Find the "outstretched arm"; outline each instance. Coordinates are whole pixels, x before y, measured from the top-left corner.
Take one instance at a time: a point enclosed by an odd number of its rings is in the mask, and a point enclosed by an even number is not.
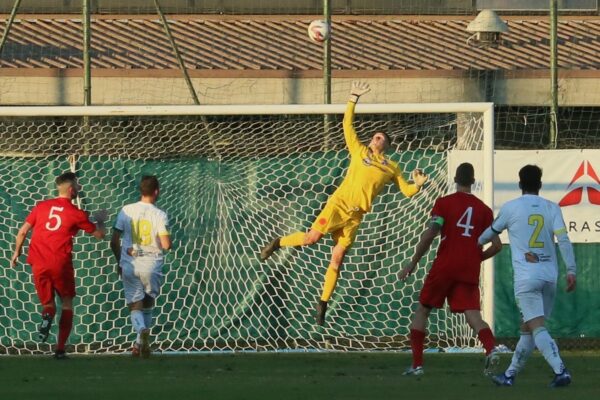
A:
[[[428,229],[423,233],[418,244],[415,249],[415,253],[412,258],[410,262],[407,263],[399,273],[399,279],[403,281],[407,279],[409,275],[413,273],[417,265],[420,260],[425,254],[429,249],[434,239],[439,233],[441,229],[441,225],[435,222],[431,222]]]
[[[412,178],[414,183],[410,184],[405,180],[400,170],[398,170],[395,178],[395,182],[400,191],[407,197],[412,197],[420,191],[422,187],[428,179],[427,175],[426,175],[419,169],[415,169],[412,174]]]
[[[11,266],[14,267],[17,265],[18,258],[22,253],[22,248],[25,240],[28,233],[32,227],[31,223],[25,222],[22,226],[17,234],[16,239],[14,252],[11,258]]]
[[[362,145],[359,140],[356,132],[353,126],[354,114],[355,106],[361,96],[369,92],[370,88],[368,84],[363,82],[354,81],[351,88],[350,95],[344,115],[343,125],[344,137],[350,153],[351,155],[360,149]]]

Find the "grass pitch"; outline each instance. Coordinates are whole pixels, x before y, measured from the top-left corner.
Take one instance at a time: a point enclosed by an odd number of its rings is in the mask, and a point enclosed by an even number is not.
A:
[[[46,356],[14,356],[0,357],[0,399],[70,400],[111,399],[177,400],[182,399],[255,399],[266,400],[361,399],[425,399],[429,400],[508,399],[546,400],[559,399],[600,400],[600,353],[565,353],[563,357],[573,376],[573,384],[567,388],[552,389],[548,387],[553,374],[538,353],[530,360],[524,372],[519,375],[514,388],[497,387],[482,373],[483,354],[425,354],[425,375],[418,377],[405,377],[400,374],[410,363],[410,353],[280,353],[189,355],[154,355],[149,360],[135,359],[124,356],[73,356],[68,360],[58,361]],[[501,355],[499,372],[508,365],[511,355]]]

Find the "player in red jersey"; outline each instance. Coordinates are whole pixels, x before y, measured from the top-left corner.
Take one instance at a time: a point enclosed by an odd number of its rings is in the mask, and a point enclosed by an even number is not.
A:
[[[433,308],[441,308],[447,298],[451,312],[464,314],[468,324],[477,332],[486,352],[486,372],[498,359],[494,353],[495,339],[490,327],[481,317],[479,284],[480,266],[482,261],[493,256],[501,250],[502,245],[498,237],[484,252],[478,242],[479,235],[493,222],[493,211],[471,192],[471,185],[475,182],[473,166],[469,163],[463,163],[456,169],[455,182],[458,190],[450,195],[438,198],[432,210],[429,227],[422,235],[411,261],[406,264],[399,274],[400,280],[405,280],[415,269],[419,261],[428,250],[436,236],[440,234],[441,238],[436,257],[424,283],[410,329],[410,338],[413,357],[413,364],[403,375],[423,375],[423,348],[429,314]]]
[[[42,321],[39,328],[39,340],[46,342],[56,310],[55,293],[60,297],[62,306],[59,324],[59,334],[54,356],[58,359],[65,358],[65,344],[72,328],[73,315],[72,302],[75,292],[74,272],[72,262],[72,239],[81,229],[100,240],[105,236],[104,222],[106,218],[106,211],[99,212],[95,215],[97,226],[90,222],[87,214],[72,204],[72,200],[76,198],[80,189],[75,173],[67,172],[55,179],[59,194],[57,198],[39,202],[32,210],[17,234],[14,253],[11,259],[11,264],[14,268],[22,251],[23,244],[29,231],[33,229],[27,261],[32,267],[34,285],[42,307]]]

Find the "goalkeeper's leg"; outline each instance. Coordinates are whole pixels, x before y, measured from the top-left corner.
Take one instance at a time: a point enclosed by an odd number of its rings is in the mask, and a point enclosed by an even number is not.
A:
[[[326,272],[323,286],[322,295],[318,304],[317,303],[316,324],[322,326],[324,323],[328,302],[336,286],[340,271],[346,251],[346,247],[342,245],[338,244],[333,248],[331,262]]]
[[[297,232],[280,238],[276,238],[261,250],[260,256],[262,261],[268,259],[274,252],[282,247],[295,247],[315,244],[317,242],[323,237],[324,234],[312,228],[308,233],[302,232]]]
[[[308,233],[301,232],[297,232],[280,238],[276,238],[261,250],[260,258],[263,261],[267,259],[277,250],[282,247],[295,247],[316,244],[325,234],[339,230],[348,224],[348,220],[352,219],[352,215],[348,214],[347,210],[338,206],[333,202],[328,202],[324,208],[314,221]],[[350,226],[352,226],[357,222],[351,221]],[[355,221],[360,222],[360,217]]]

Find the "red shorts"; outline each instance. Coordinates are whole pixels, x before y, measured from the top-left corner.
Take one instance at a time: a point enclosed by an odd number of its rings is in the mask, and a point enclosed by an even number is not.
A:
[[[420,294],[419,301],[422,305],[431,308],[442,308],[446,299],[447,299],[451,312],[458,313],[468,310],[480,310],[480,296],[479,285],[465,282],[456,281],[443,274],[427,274],[427,276]]]
[[[33,266],[32,268],[34,284],[36,289],[37,294],[41,304],[43,305],[53,302],[55,293],[61,298],[68,297],[72,298],[75,297],[75,286],[74,271],[72,265],[68,265],[61,267],[47,267]]]

